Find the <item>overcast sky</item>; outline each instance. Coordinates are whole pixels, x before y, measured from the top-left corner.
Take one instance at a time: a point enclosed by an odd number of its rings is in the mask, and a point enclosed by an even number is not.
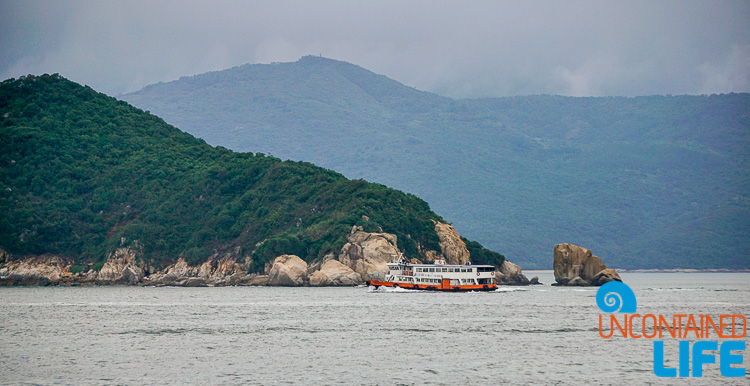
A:
[[[555,94],[577,96],[728,93],[750,91],[750,1],[660,1],[561,1],[240,1],[16,1],[0,0],[0,79],[30,74],[57,73],[111,95],[138,90],[148,84],[249,63],[290,62],[310,53],[350,62],[417,88],[452,97],[468,97]]]

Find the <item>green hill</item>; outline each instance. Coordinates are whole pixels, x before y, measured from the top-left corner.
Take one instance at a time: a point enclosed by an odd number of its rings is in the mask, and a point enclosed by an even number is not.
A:
[[[239,248],[253,257],[252,270],[261,271],[267,261],[281,254],[295,254],[309,261],[341,249],[352,226],[359,225],[398,235],[398,246],[408,257],[419,257],[420,250],[440,250],[432,220],[443,220],[431,211],[427,203],[415,196],[361,180],[348,180],[341,174],[303,162],[284,161],[258,153],[239,153],[220,147],[214,147],[165,123],[161,118],[56,75],[45,75],[6,80],[0,84],[0,214],[0,248],[17,257],[51,253],[71,258],[82,264],[102,262],[115,247],[139,243],[149,264],[159,267],[183,257],[192,264],[206,260],[213,252]],[[479,262],[502,263],[503,256],[472,244]]]
[[[410,88],[351,64],[319,57],[304,57],[297,62],[242,66],[150,86],[122,98],[137,106],[154,111],[171,123],[215,145],[242,151],[266,152],[283,159],[304,160],[339,171],[350,178],[363,178],[417,194],[446,216],[464,234],[508,255],[510,259],[528,268],[550,268],[553,244],[568,242],[588,247],[612,266],[631,268],[750,268],[750,95],[668,96],[582,98],[547,96],[454,100]]]

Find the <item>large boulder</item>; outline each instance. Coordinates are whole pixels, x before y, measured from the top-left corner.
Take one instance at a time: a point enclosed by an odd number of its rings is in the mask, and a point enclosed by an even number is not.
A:
[[[343,246],[339,255],[339,261],[343,264],[349,267],[360,275],[363,281],[376,280],[382,280],[388,270],[387,265],[395,256],[399,256],[400,252],[397,247],[397,239],[395,235],[387,233],[375,233],[363,232],[362,227],[354,226],[348,238],[348,242]]]
[[[564,243],[555,245],[553,266],[556,285],[600,285],[613,280],[621,281],[620,277],[615,270],[607,268],[600,258],[592,254],[591,250],[578,246]]]
[[[307,273],[308,266],[307,263],[296,255],[281,255],[275,259],[268,273],[268,278],[267,285],[276,286],[301,286],[306,284],[308,280]]]
[[[495,282],[499,285],[527,285],[532,284],[530,280],[522,273],[522,268],[506,259],[495,271]]]
[[[605,269],[601,271],[590,280],[591,284],[596,286],[600,286],[608,282],[615,281],[622,281],[622,280],[617,271],[613,269]]]
[[[592,284],[578,276],[576,276],[567,282],[566,285],[571,286],[588,286]]]
[[[143,269],[136,263],[141,252],[127,247],[120,247],[111,254],[99,272],[96,281],[97,284],[137,284],[144,278],[145,274]]]
[[[434,221],[435,225],[435,230],[439,239],[439,245],[441,249],[442,255],[448,264],[455,264],[462,265],[470,261],[470,253],[460,235],[454,228],[452,225]]]
[[[236,285],[249,286],[266,286],[268,283],[268,275],[250,274],[243,276],[241,281]]]
[[[309,284],[313,286],[348,286],[362,284],[363,282],[361,275],[353,270],[349,267],[336,260],[331,259],[324,262],[319,269],[312,274],[309,279]]]

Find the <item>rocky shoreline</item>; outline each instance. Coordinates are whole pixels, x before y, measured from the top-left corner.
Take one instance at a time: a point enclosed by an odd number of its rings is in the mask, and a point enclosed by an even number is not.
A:
[[[221,253],[216,253],[202,264],[191,266],[182,258],[160,270],[147,264],[137,243],[132,247],[120,247],[110,254],[101,268],[72,273],[73,261],[53,254],[16,259],[0,249],[0,286],[47,286],[52,285],[73,286],[118,285],[203,287],[208,286],[351,286],[362,285],[371,280],[384,278],[389,260],[400,254],[395,234],[364,232],[362,228],[354,226],[348,236],[348,240],[338,255],[332,253],[309,264],[296,255],[281,255],[266,265],[264,273],[247,273],[252,261],[250,256],[240,254],[239,248]],[[469,261],[470,254],[460,236],[451,225],[436,222],[435,226],[439,237],[440,251],[425,251],[424,256],[430,260],[439,259],[445,260],[450,264],[464,264]],[[506,260],[496,271],[495,277],[498,285],[521,285],[540,284],[535,276],[530,280],[523,275],[521,267]]]
[[[631,270],[625,269],[619,269],[620,272],[648,273],[750,273],[750,269],[697,269],[678,268],[674,269],[635,269]]]
[[[606,266],[599,257],[595,256],[589,249],[566,243],[555,245],[553,252],[553,262],[554,274],[556,283],[551,284],[554,286],[600,286],[608,282],[615,281],[622,281],[617,271]]]

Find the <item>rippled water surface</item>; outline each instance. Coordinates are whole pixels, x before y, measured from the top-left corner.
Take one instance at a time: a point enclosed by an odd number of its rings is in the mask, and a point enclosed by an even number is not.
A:
[[[539,276],[546,285],[529,287],[504,287],[493,293],[374,292],[367,288],[291,288],[251,287],[191,288],[95,287],[91,288],[0,288],[0,383],[79,384],[413,384],[562,383],[619,384],[674,383],[675,379],[658,379],[653,373],[653,348],[651,339],[600,338],[598,331],[599,310],[595,300],[596,288],[561,288],[548,286],[553,280],[550,273]],[[708,273],[627,273],[622,276],[636,294],[640,314],[741,314],[750,318],[750,274]],[[718,365],[705,365],[703,379],[679,379],[680,383],[747,383],[749,378],[729,379],[720,377]],[[677,342],[665,338],[667,366],[676,367]],[[745,350],[745,367],[750,367],[750,350]]]

